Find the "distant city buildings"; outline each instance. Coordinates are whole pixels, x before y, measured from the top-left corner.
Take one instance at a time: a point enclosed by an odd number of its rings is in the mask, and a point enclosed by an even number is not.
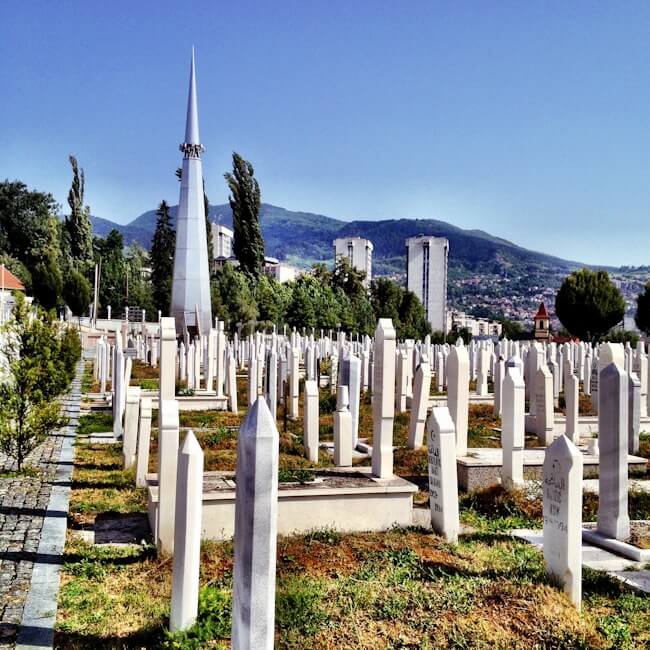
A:
[[[334,257],[335,261],[341,257],[347,259],[351,266],[357,270],[365,273],[364,286],[369,287],[372,279],[372,259],[373,245],[371,241],[367,239],[359,237],[336,238],[333,243],[334,249]]]
[[[424,307],[426,317],[434,331],[440,331],[447,333],[446,307],[447,303],[447,276],[449,243],[447,238],[420,235],[406,239],[407,273],[407,288],[419,297]]]
[[[471,333],[473,337],[482,337],[486,336],[495,337],[500,337],[502,333],[502,324],[497,321],[492,321],[487,319],[477,318],[461,311],[455,310],[449,310],[446,315],[446,332],[457,331],[465,329]]]
[[[228,260],[232,261],[233,255],[233,244],[234,232],[229,228],[217,223],[211,223],[211,231],[213,250],[213,258],[212,263],[213,269],[219,268]]]
[[[278,282],[283,283],[289,282],[295,280],[305,272],[302,269],[276,259],[275,258],[265,257],[264,273],[271,277],[275,278]]]

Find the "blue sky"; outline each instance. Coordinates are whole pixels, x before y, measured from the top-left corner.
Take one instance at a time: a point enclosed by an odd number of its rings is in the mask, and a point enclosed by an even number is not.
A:
[[[227,201],[224,175],[234,149],[253,162],[265,201],[291,209],[311,211],[345,219],[425,217],[445,220],[465,228],[480,228],[530,248],[589,263],[650,265],[650,2],[402,2],[314,0],[298,2],[109,2],[5,2],[0,23],[0,177],[20,178],[31,187],[51,191],[64,206],[70,180],[67,155],[74,152],[87,173],[86,199],[95,215],[126,223],[164,198],[176,204],[179,187],[173,173],[180,161],[191,45],[196,46],[199,105],[207,192],[213,204]]]

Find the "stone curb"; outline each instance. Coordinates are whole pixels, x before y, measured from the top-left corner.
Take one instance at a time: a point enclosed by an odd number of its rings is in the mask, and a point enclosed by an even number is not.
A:
[[[44,518],[39,545],[33,568],[30,587],[25,603],[15,650],[34,650],[53,647],[60,574],[67,530],[67,517],[57,516],[61,512],[68,513],[75,448],[75,432],[78,423],[81,379],[85,363],[82,358],[69,393],[64,399],[63,411],[70,419],[69,425],[62,430],[63,440],[59,459],[51,490],[47,511]]]

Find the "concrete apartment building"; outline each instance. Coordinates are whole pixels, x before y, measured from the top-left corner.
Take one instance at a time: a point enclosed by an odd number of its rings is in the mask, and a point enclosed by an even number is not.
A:
[[[336,238],[333,243],[335,260],[341,257],[345,257],[353,268],[366,274],[364,282],[364,286],[369,287],[372,279],[372,259],[373,245],[371,241],[367,239],[359,237]]]
[[[449,243],[447,238],[419,235],[406,239],[407,271],[407,289],[415,293],[420,299],[424,307],[426,317],[434,331],[441,331],[447,334],[447,320],[446,316],[447,296],[447,279]]]

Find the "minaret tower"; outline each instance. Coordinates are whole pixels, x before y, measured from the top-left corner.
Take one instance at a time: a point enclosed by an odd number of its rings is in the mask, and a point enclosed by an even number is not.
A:
[[[185,138],[180,147],[183,154],[180,196],[176,225],[176,236],[171,306],[171,314],[175,319],[177,336],[183,334],[185,325],[196,333],[198,328],[203,335],[209,333],[211,325],[210,273],[209,269],[203,187],[202,165],[200,156],[205,148],[200,144],[195,73],[194,51],[192,51],[189,92],[188,99]]]

